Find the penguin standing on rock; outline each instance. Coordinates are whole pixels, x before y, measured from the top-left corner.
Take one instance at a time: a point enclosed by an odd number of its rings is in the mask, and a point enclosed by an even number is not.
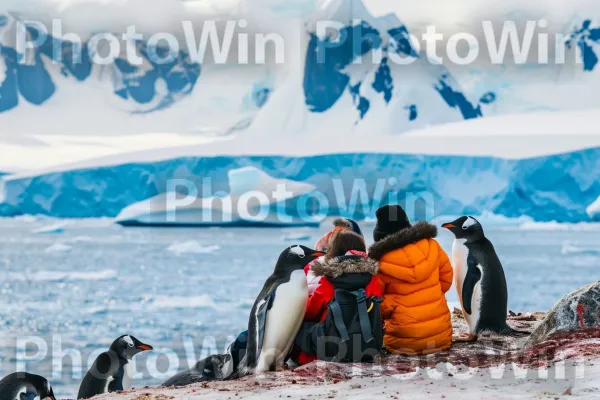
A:
[[[452,222],[443,224],[442,227],[451,231],[455,237],[452,253],[452,263],[455,270],[455,283],[465,319],[469,327],[469,333],[465,336],[458,339],[458,341],[476,341],[479,333],[487,332],[505,335],[521,336],[527,333],[514,330],[507,325],[506,321],[507,315],[508,293],[506,279],[502,265],[491,242],[485,236],[482,226],[475,218],[468,216],[463,216]]]
[[[303,270],[305,265],[325,254],[299,245],[288,247],[282,252],[276,264],[274,272],[265,283],[253,306],[249,317],[247,347],[244,356],[240,362],[236,372],[229,379],[233,379],[252,373],[258,374],[273,370],[284,363],[291,349],[304,317],[308,295],[308,289],[305,275]]]
[[[0,381],[0,400],[32,400],[36,399],[45,400],[56,400],[51,385],[46,378],[40,376],[22,372],[16,372],[7,376]]]
[[[99,355],[81,383],[77,399],[87,399],[100,394],[129,389],[133,373],[129,369],[129,361],[137,354],[144,351],[153,350],[152,346],[142,343],[136,338],[130,335],[123,335],[115,340],[112,344],[109,350]]]

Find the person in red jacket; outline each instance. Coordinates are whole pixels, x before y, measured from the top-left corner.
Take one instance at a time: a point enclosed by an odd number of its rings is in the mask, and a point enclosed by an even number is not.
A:
[[[350,230],[340,230],[333,235],[329,249],[323,260],[313,263],[312,270],[315,275],[321,277],[319,284],[308,300],[304,322],[323,322],[327,316],[328,304],[335,296],[335,290],[339,288],[349,291],[364,289],[367,296],[383,297],[381,286],[377,275],[380,266],[377,261],[368,258],[366,252],[366,246],[363,238]],[[292,356],[293,360],[301,366],[317,359],[315,355],[305,353],[297,350]]]
[[[334,228],[322,236],[316,243],[314,247],[315,250],[320,251],[327,252],[331,246],[334,235],[343,230],[348,230],[353,232],[360,236],[364,240],[362,232],[358,224],[354,220],[343,218],[338,218],[333,221]],[[325,257],[321,257],[318,259],[313,261],[305,266],[304,271],[307,277],[307,281],[309,292],[309,296],[313,296],[312,295],[319,284],[321,277],[314,274],[312,270],[312,264],[318,261],[323,261]]]

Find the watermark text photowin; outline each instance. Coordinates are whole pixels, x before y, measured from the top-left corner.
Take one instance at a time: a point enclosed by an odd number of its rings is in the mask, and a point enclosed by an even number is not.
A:
[[[548,64],[563,65],[569,63],[583,63],[577,45],[569,56],[568,35],[560,33],[550,33],[548,20],[541,19],[522,22],[508,21],[501,22],[481,21],[481,33],[461,32],[450,34],[439,33],[435,25],[429,25],[419,37],[402,30],[390,38],[392,43],[403,43],[403,47],[410,46],[410,51],[389,51],[388,44],[383,44],[379,33],[370,29],[362,29],[361,20],[354,20],[351,28],[337,21],[317,21],[314,34],[318,41],[316,47],[316,63],[335,63],[340,50],[354,55],[352,63],[361,64],[365,62],[380,63],[385,58],[395,65],[409,65],[418,60],[424,60],[432,64],[469,65],[480,61],[496,65]],[[278,32],[262,33],[250,33],[248,21],[244,19],[226,21],[205,21],[201,23],[190,21],[181,21],[180,34],[162,32],[146,35],[139,33],[134,25],[130,26],[122,33],[97,33],[85,41],[75,33],[65,32],[61,19],[53,19],[51,28],[38,21],[20,21],[16,23],[16,48],[20,63],[28,63],[27,52],[45,46],[52,46],[52,60],[57,63],[63,62],[63,42],[71,43],[72,49],[70,53],[74,64],[84,62],[83,50],[85,46],[91,62],[101,65],[111,64],[118,58],[125,59],[129,64],[138,66],[144,63],[138,48],[139,43],[146,43],[145,55],[155,64],[168,64],[176,60],[183,51],[193,63],[202,63],[207,59],[217,64],[235,63],[260,65],[269,63],[282,64],[286,63],[286,47],[297,47],[298,43],[286,43],[284,36]],[[371,44],[369,53],[362,51],[367,41]]]

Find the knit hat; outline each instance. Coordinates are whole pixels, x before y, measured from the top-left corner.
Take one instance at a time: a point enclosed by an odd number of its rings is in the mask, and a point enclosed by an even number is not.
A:
[[[374,239],[376,242],[383,239],[389,235],[412,226],[405,212],[401,206],[397,205],[387,205],[379,208],[376,213],[377,222],[373,234]]]
[[[339,218],[333,221],[334,228],[328,232],[315,243],[314,249],[318,251],[326,251],[330,246],[330,242],[336,232],[343,230],[349,230],[355,233],[364,238],[359,226],[356,222],[350,219]]]

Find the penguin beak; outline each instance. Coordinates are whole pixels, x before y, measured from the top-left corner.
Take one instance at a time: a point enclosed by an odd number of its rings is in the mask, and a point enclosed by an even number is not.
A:
[[[312,253],[311,256],[315,258],[315,259],[325,255],[325,253],[323,252],[314,252],[316,253]]]
[[[450,223],[446,223],[442,225],[443,228],[450,229],[456,228],[456,226],[454,224]]]
[[[138,344],[137,348],[143,351],[146,351],[153,350],[153,347],[149,345],[143,344],[139,345]]]

